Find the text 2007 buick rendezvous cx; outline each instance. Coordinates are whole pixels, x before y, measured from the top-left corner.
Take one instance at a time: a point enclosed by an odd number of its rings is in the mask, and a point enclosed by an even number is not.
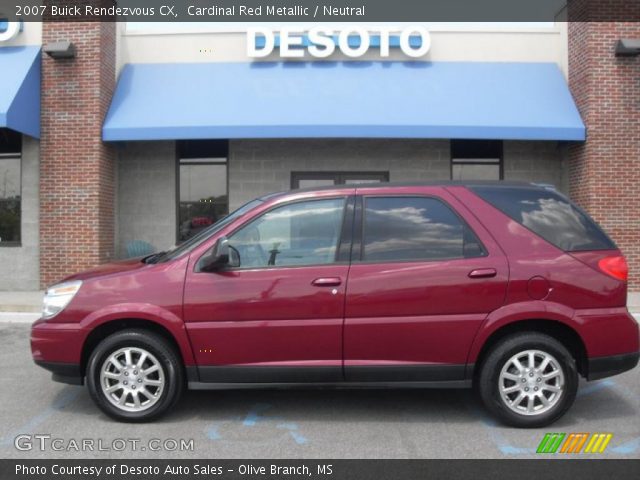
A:
[[[626,309],[627,265],[618,248],[588,216],[555,190],[530,184],[487,183],[347,186],[275,194],[256,199],[171,251],[103,266],[68,278],[46,290],[43,317],[32,326],[31,347],[36,363],[52,371],[54,380],[78,384],[86,383],[96,404],[107,414],[122,421],[152,420],[173,407],[186,387],[195,389],[308,385],[337,386],[407,386],[476,387],[487,409],[508,424],[525,427],[548,425],[566,412],[575,399],[579,375],[594,380],[629,370],[639,362],[639,326]]]

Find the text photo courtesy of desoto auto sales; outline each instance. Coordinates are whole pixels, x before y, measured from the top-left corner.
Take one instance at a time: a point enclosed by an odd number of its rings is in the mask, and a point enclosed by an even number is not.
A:
[[[173,479],[491,479],[520,478],[638,479],[640,467],[640,0],[395,0],[242,0],[0,0],[0,379],[0,480]]]

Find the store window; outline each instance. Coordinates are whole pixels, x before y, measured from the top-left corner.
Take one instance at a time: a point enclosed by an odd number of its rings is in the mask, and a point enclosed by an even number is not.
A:
[[[488,140],[451,140],[451,176],[452,180],[499,180],[503,179],[503,148],[502,141]]]
[[[20,245],[21,238],[21,135],[8,129],[0,129],[0,247]]]
[[[359,184],[389,182],[389,172],[292,172],[291,177],[291,189],[306,188],[350,184]]]
[[[179,158],[178,173],[178,242],[183,242],[228,214],[228,141],[185,141],[178,143],[178,154]]]

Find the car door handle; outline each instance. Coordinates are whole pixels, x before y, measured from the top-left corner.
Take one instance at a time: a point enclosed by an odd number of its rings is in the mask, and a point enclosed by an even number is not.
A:
[[[476,269],[469,272],[468,276],[471,278],[486,278],[495,277],[497,273],[497,271],[493,268],[485,268],[481,269]]]
[[[337,286],[341,284],[341,278],[337,277],[323,277],[319,278],[316,278],[316,279],[312,281],[312,285],[315,286],[322,287],[326,287]]]

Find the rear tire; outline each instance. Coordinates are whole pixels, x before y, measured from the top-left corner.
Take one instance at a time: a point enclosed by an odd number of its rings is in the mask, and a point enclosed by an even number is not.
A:
[[[128,422],[144,422],[153,420],[164,414],[177,403],[183,391],[185,382],[182,364],[178,355],[166,339],[155,333],[141,329],[130,329],[113,334],[101,341],[91,354],[87,366],[87,383],[90,394],[97,406],[105,413],[116,420]]]
[[[565,346],[551,336],[535,332],[523,332],[506,337],[493,346],[481,366],[476,385],[481,398],[486,408],[503,423],[516,427],[529,428],[548,426],[564,415],[574,402],[578,385],[578,375],[575,360]]]

